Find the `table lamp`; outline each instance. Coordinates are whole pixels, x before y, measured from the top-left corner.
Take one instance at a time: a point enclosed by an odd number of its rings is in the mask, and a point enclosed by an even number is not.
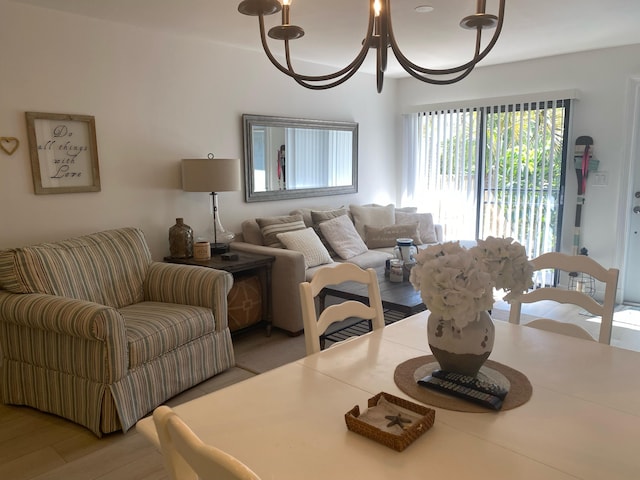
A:
[[[211,246],[211,254],[218,254],[227,252],[229,248],[229,242],[234,238],[234,234],[225,230],[221,223],[218,211],[217,192],[228,191],[237,191],[241,189],[240,170],[240,159],[230,159],[216,158],[210,153],[206,159],[182,159],[182,190],[190,192],[209,192],[212,198],[213,218],[213,236]]]

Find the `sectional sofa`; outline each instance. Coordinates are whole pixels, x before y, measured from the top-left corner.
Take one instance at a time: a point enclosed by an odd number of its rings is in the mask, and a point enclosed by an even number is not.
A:
[[[242,230],[231,246],[236,251],[271,255],[275,257],[272,273],[273,326],[295,335],[302,333],[303,326],[299,296],[299,283],[311,279],[318,269],[339,262],[351,262],[363,268],[384,266],[386,261],[392,257],[397,238],[412,238],[419,248],[430,244],[444,242],[442,225],[434,224],[431,213],[418,213],[416,208],[397,208],[392,204],[384,206],[371,204],[334,208],[328,206],[295,210],[286,215],[249,219],[242,222]]]

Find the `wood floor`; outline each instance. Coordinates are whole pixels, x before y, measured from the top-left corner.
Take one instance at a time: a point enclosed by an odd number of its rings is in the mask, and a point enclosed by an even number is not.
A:
[[[62,419],[28,408],[0,404],[0,479],[13,480],[148,480],[169,479],[164,470],[160,453],[133,429],[125,434],[115,433],[99,439],[84,428]],[[235,339],[237,359],[246,355],[253,356],[246,364],[256,363],[262,354],[269,369],[304,355],[304,341],[302,337],[291,338],[275,330],[271,338],[267,339],[261,331]],[[166,402],[170,405],[175,405],[253,376],[255,372],[250,366],[246,369],[235,367]],[[640,322],[636,325],[614,325],[614,345],[640,351]],[[589,323],[585,316],[575,310],[565,310],[552,312],[528,312],[537,315],[548,314],[571,318],[585,326]],[[507,320],[508,312],[498,303],[492,315],[498,320]],[[276,359],[274,353],[274,345],[282,355]]]

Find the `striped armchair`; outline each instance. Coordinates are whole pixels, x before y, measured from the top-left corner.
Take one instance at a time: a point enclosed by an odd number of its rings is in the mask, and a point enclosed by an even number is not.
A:
[[[98,436],[121,429],[126,432],[136,421],[173,396],[234,365],[234,353],[227,321],[227,295],[234,281],[229,273],[201,267],[153,262],[141,229],[121,228],[58,242],[0,251],[0,349],[1,359],[0,398],[4,403],[29,406],[64,417],[85,426]]]

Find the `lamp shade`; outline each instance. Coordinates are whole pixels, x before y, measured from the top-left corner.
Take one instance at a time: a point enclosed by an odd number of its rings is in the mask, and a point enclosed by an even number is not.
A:
[[[192,192],[212,192],[237,191],[241,189],[240,170],[240,159],[208,158],[204,159],[183,159],[181,164],[182,170],[182,190]]]

